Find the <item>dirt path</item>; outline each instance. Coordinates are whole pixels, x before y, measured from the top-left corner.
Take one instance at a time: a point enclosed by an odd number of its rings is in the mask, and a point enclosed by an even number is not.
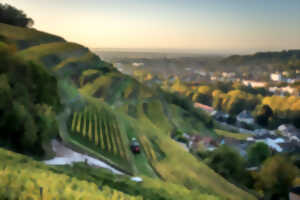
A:
[[[72,163],[81,162],[87,162],[88,165],[98,167],[104,168],[108,169],[112,171],[112,173],[123,175],[124,175],[124,173],[101,161],[92,157],[76,152],[65,146],[61,143],[56,140],[52,140],[51,142],[53,151],[56,153],[56,157],[50,160],[44,161],[45,164],[50,165],[72,165]]]

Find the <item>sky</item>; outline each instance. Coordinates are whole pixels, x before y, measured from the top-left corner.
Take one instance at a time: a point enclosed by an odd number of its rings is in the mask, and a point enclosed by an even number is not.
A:
[[[34,28],[61,36],[70,41],[82,44],[91,48],[119,48],[142,49],[169,49],[181,51],[188,51],[234,53],[245,53],[259,51],[273,51],[289,49],[300,49],[300,0],[0,0],[3,3],[8,3],[22,10],[35,21]]]

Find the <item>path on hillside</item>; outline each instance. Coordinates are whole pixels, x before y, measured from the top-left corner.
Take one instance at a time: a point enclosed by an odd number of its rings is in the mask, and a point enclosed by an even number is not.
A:
[[[105,168],[110,170],[115,174],[124,175],[124,173],[111,166],[104,162],[94,158],[87,155],[76,152],[62,144],[62,143],[56,140],[52,140],[51,142],[52,148],[56,155],[56,157],[50,160],[44,161],[45,164],[50,165],[72,165],[73,163],[80,162],[86,162],[88,165],[96,167]]]

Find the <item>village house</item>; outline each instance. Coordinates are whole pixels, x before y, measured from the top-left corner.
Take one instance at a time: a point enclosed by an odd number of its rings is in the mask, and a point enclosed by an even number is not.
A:
[[[222,72],[222,77],[227,78],[228,79],[233,78],[237,75],[236,74],[235,72]]]
[[[282,75],[279,73],[271,73],[270,75],[270,79],[273,81],[279,82],[282,81]]]
[[[196,136],[192,136],[191,139],[189,146],[190,148],[194,149],[198,149],[201,144],[206,150],[211,151],[215,150],[218,145],[217,146],[217,141],[216,141],[212,138],[211,137],[195,135]]]
[[[211,114],[215,112],[214,108],[210,106],[199,103],[194,103],[194,107],[197,108],[198,108],[208,113],[209,114]]]
[[[144,63],[134,62],[133,61],[132,66],[137,67],[144,66]]]
[[[246,86],[248,86],[254,88],[262,88],[267,86],[267,82],[263,82],[248,80],[243,80],[242,83]]]
[[[279,138],[273,139],[269,137],[268,137],[264,139],[257,139],[256,142],[262,142],[268,145],[270,149],[271,149],[277,152],[282,152],[283,150],[283,148],[279,145],[285,142],[286,141],[282,138]]]
[[[270,133],[270,131],[266,129],[257,129],[255,130],[254,130],[253,134],[256,136],[260,136],[269,135]]]
[[[271,92],[275,94],[282,95],[284,95],[284,93],[293,94],[295,94],[297,92],[296,88],[293,88],[289,86],[285,87],[271,87],[269,88],[269,92]]]
[[[288,124],[283,124],[278,127],[278,132],[279,130],[281,134],[286,137],[291,141],[295,141],[299,142],[300,141],[299,137],[300,139],[300,131],[293,126],[294,125]]]
[[[243,111],[239,114],[238,114],[236,118],[238,122],[241,122],[239,123],[243,122],[247,124],[254,124],[254,120],[255,121],[250,112],[246,110]]]
[[[250,145],[254,143],[254,141],[248,141],[250,140],[243,141],[231,138],[224,138],[220,143],[220,145],[227,145],[235,149],[239,152],[241,156],[246,157],[247,153],[247,150],[249,146]]]
[[[226,122],[229,118],[230,117],[229,114],[225,113],[221,111],[215,111],[211,113],[211,116],[218,121],[222,122]]]

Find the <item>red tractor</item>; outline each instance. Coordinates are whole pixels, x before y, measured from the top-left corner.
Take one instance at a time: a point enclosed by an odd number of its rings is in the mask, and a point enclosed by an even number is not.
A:
[[[131,144],[130,147],[131,151],[135,154],[139,154],[140,152],[140,145],[136,139],[137,138],[132,138]]]

